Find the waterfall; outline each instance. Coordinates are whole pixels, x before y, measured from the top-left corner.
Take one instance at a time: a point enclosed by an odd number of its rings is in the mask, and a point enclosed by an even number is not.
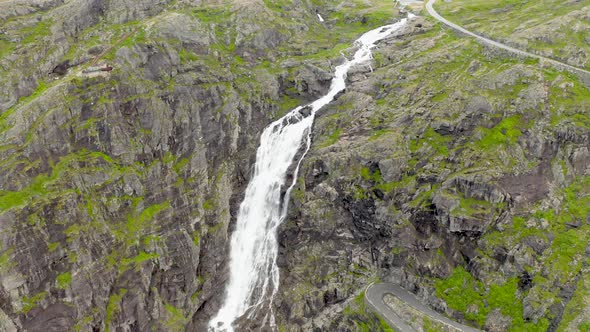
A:
[[[300,164],[311,145],[311,128],[317,111],[332,101],[337,94],[345,89],[347,72],[353,66],[371,59],[371,50],[375,43],[405,25],[408,19],[403,19],[399,22],[372,30],[359,37],[355,44],[358,48],[353,58],[336,67],[329,92],[309,105],[297,107],[280,119],[270,124],[261,135],[260,145],[257,151],[254,173],[248,185],[238,213],[236,228],[231,238],[230,249],[230,279],[225,291],[224,303],[217,314],[209,323],[209,330],[217,332],[233,332],[232,322],[245,315],[245,319],[257,319],[264,314],[261,324],[276,329],[272,307],[272,302],[279,285],[279,272],[276,262],[278,252],[277,229],[286,216],[290,192],[296,182]],[[287,172],[303,143],[306,150],[297,161],[292,181],[282,198],[281,193],[285,186]]]

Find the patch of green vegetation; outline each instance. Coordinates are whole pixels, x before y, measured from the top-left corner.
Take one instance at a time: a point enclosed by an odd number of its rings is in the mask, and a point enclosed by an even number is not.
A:
[[[396,189],[412,187],[416,184],[416,177],[417,176],[413,175],[411,176],[407,176],[403,177],[400,181],[385,182],[381,182],[376,185],[375,187],[385,193],[388,193]]]
[[[372,181],[376,183],[377,183],[381,182],[381,178],[382,179],[380,170],[378,168],[375,172],[371,172],[369,168],[365,167],[361,167],[360,171],[360,175],[364,180],[368,181]]]
[[[175,162],[177,158],[172,152],[168,151],[169,152],[166,152],[162,158],[162,163],[165,164],[170,164]]]
[[[13,207],[21,206],[30,198],[30,193],[25,191],[18,192],[4,191],[0,191],[0,210],[4,211],[9,209]]]
[[[443,280],[437,280],[435,283],[436,296],[443,299],[452,309],[465,314],[465,319],[476,322],[481,326],[483,326],[487,314],[483,299],[484,288],[481,282],[477,281],[469,272],[467,272],[461,265],[453,270],[451,276]]]
[[[447,157],[449,156],[448,147],[448,143],[453,139],[449,136],[443,136],[436,132],[433,128],[429,127],[421,136],[421,138],[414,140],[410,140],[410,151],[414,153],[426,147],[430,148],[433,153]]]
[[[124,47],[130,48],[137,44],[147,44],[146,29],[142,26],[142,22],[138,21],[129,21],[121,24],[110,24],[109,29],[112,36],[110,43],[110,47],[107,53],[102,55],[102,60],[113,61],[115,58],[116,52],[120,49]]]
[[[559,300],[554,290],[555,285],[573,279],[582,272],[586,261],[585,252],[590,236],[590,226],[582,223],[590,212],[590,177],[586,176],[576,179],[570,186],[554,193],[563,200],[561,209],[540,210],[535,211],[528,217],[514,217],[511,224],[502,232],[495,231],[484,236],[485,252],[489,255],[493,255],[494,249],[500,246],[504,246],[508,243],[517,244],[522,242],[527,237],[534,236],[550,244],[549,248],[542,253],[537,259],[542,263],[543,268],[553,272],[544,277],[537,273],[533,279],[533,286],[530,290],[538,300],[533,305],[540,306],[544,303],[553,303]],[[561,325],[564,329],[566,324],[570,324],[583,308],[589,305],[581,297],[587,296],[576,293],[568,305]],[[580,294],[586,294],[583,277],[579,283]],[[547,223],[548,229],[539,228],[534,225],[543,222]],[[568,227],[567,225],[581,222],[582,226],[575,228]],[[539,321],[542,327],[548,325],[546,317]],[[512,322],[519,323],[518,319]]]
[[[30,310],[34,308],[46,297],[47,293],[43,291],[43,292],[38,293],[30,297],[24,297],[21,299],[22,303],[22,307],[20,311],[18,311],[22,314],[27,314]]]
[[[38,84],[36,88],[32,93],[32,94],[26,97],[21,97],[18,101],[17,105],[27,104],[42,95],[50,86],[47,82],[41,80],[36,83]],[[10,128],[10,126],[7,122],[8,117],[15,112],[17,106],[13,106],[13,107],[0,114],[0,132],[3,132]]]
[[[561,167],[561,172],[562,170],[563,175],[567,175],[568,173],[568,168],[564,160],[563,159],[559,159],[558,162]]]
[[[5,57],[11,54],[15,51],[16,47],[14,43],[8,41],[0,38],[0,59]]]
[[[1,255],[0,253],[0,273],[3,273],[8,272],[15,267],[15,263],[12,259],[12,257],[13,249],[11,248],[2,253]]]
[[[97,104],[102,105],[106,104],[110,104],[110,103],[114,102],[114,99],[108,98],[107,96],[103,95],[101,95],[97,101]]]
[[[184,48],[181,48],[179,51],[179,57],[181,62],[184,63],[195,61],[199,60],[199,57],[193,52]]]
[[[509,279],[503,284],[492,284],[487,291],[482,283],[474,278],[472,275],[461,266],[453,270],[451,276],[446,279],[435,281],[436,296],[443,299],[452,309],[464,314],[466,319],[474,322],[481,326],[484,324],[487,316],[492,310],[499,309],[503,315],[511,317],[510,331],[539,331],[546,330],[549,325],[549,321],[544,318],[540,319],[537,323],[529,322],[525,322],[523,318],[523,306],[521,296],[518,290],[518,278],[514,277]]]
[[[151,245],[153,243],[157,244],[162,242],[162,238],[160,236],[156,235],[148,235],[144,237],[141,242],[142,242],[145,247],[147,247]]]
[[[379,316],[375,315],[378,321],[377,329],[375,329],[375,323],[373,323],[373,324],[361,321],[357,321],[355,322],[358,329],[363,332],[372,332],[377,331],[390,332],[394,332],[395,330],[388,325],[386,321]]]
[[[590,91],[578,77],[566,72],[557,72],[548,70],[544,73],[548,79],[552,79],[561,82],[561,84],[552,84],[550,89],[549,100],[550,107],[552,111],[551,120],[551,125],[555,127],[564,125],[577,127],[583,130],[590,130],[590,117],[586,111],[590,106]]]
[[[287,112],[295,108],[301,104],[301,102],[299,99],[292,97],[288,95],[283,95],[280,100],[279,103],[279,115],[283,115]]]
[[[72,276],[70,272],[68,271],[69,272],[65,272],[57,276],[56,280],[57,282],[57,287],[60,289],[64,289],[68,288],[72,281]]]
[[[490,308],[499,308],[502,314],[506,316],[510,316],[512,318],[510,330],[512,331],[525,331],[524,321],[522,317],[523,308],[522,301],[517,297],[518,279],[516,278],[510,278],[507,282],[502,285],[491,285],[487,297],[487,302]]]
[[[374,130],[369,138],[369,141],[373,141],[390,132],[391,132],[391,129],[381,129],[377,130]]]
[[[193,233],[193,243],[195,246],[199,246],[200,244],[201,238],[201,234],[199,230],[195,230]]]
[[[190,163],[190,159],[188,158],[183,158],[179,160],[178,160],[174,166],[173,167],[174,171],[178,174]]]
[[[484,214],[490,214],[497,205],[484,200],[481,200],[473,198],[467,198],[462,195],[452,196],[459,199],[459,206],[451,211],[451,214],[456,216],[460,215],[467,216],[472,216]]]
[[[169,317],[166,322],[166,326],[168,331],[184,331],[185,326],[188,324],[189,320],[185,315],[183,311],[169,304],[165,304],[166,311],[168,312]]]
[[[319,147],[323,148],[328,147],[334,144],[339,140],[342,133],[342,128],[335,122],[330,122],[328,125],[327,130],[329,130],[330,134],[326,137],[324,141],[319,144]]]
[[[139,268],[141,264],[142,263],[146,261],[155,259],[159,257],[159,254],[155,253],[147,253],[144,251],[140,251],[136,256],[129,258],[123,258],[119,266],[119,271],[121,272],[127,270],[131,265],[135,266],[135,268]]]
[[[296,186],[294,187],[290,193],[290,197],[291,197],[298,202],[303,202],[303,200],[305,196],[305,181],[303,177],[299,177],[297,181],[298,182]]]
[[[194,10],[194,14],[198,17],[201,22],[206,23],[221,23],[226,22],[232,16],[232,12],[222,6],[223,7],[212,8],[214,7],[204,7]]]
[[[533,227],[526,227],[526,218],[519,216],[513,216],[511,226],[506,230],[502,232],[496,231],[484,234],[484,238],[489,247],[496,247],[503,244],[507,238],[510,238],[510,242],[517,243],[521,243],[522,240],[530,236],[542,236],[544,237],[542,232],[538,229]]]
[[[203,204],[203,208],[205,211],[209,211],[213,210],[216,206],[216,204],[215,199],[211,198],[206,200],[205,201]]]
[[[142,230],[148,226],[155,216],[164,211],[171,208],[170,202],[166,201],[161,203],[151,205],[146,208],[138,215],[130,215],[127,220],[126,226],[127,234],[138,234]]]
[[[351,43],[341,43],[331,47],[324,49],[322,49],[315,53],[304,56],[307,60],[320,60],[333,59],[338,57],[347,49],[351,47]]]
[[[288,10],[292,8],[293,4],[293,0],[264,0],[264,3],[266,7],[272,10],[277,11],[281,13]]]
[[[435,102],[440,102],[448,98],[448,91],[445,90],[437,94],[433,97],[432,96],[432,101]]]
[[[438,185],[425,185],[420,188],[420,193],[416,195],[410,203],[410,206],[415,207],[429,208],[428,206],[430,205],[432,201],[432,197],[438,188]]]
[[[122,41],[116,47],[120,48],[125,47],[131,47],[137,44],[145,44],[147,43],[146,32],[143,28],[139,27],[134,31],[132,32],[131,36],[130,36],[126,38]]]
[[[68,258],[68,262],[74,264],[78,262],[78,254],[75,252],[68,250],[67,253]]]
[[[565,202],[565,209],[558,214],[558,221],[562,224],[568,222],[574,222],[578,221],[583,222],[588,215],[590,215],[590,176],[585,176],[579,178],[563,191]]]
[[[38,22],[35,26],[26,27],[20,30],[19,35],[24,37],[23,38],[20,43],[24,45],[29,44],[36,42],[41,42],[42,38],[48,36],[51,32],[51,27],[53,24],[53,20],[45,20]]]
[[[259,64],[254,67],[255,70],[259,70],[262,69],[266,72],[275,75],[277,75],[284,71],[276,61],[262,60]]]
[[[513,145],[522,134],[521,130],[522,124],[520,115],[513,115],[515,116],[508,117],[502,120],[499,124],[494,127],[489,129],[485,128],[479,128],[482,138],[476,143],[479,149],[486,151],[495,150],[498,146]]]
[[[579,331],[584,332],[589,332],[590,330],[590,321],[584,321],[578,325]]]
[[[86,326],[93,322],[93,315],[87,315],[83,317],[83,318],[76,322],[76,323],[74,326],[74,331],[76,332],[87,331],[83,328],[89,328]]]
[[[80,233],[86,228],[82,225],[78,224],[72,224],[65,230],[64,231],[64,236],[65,234],[67,238],[66,242],[71,243],[76,239],[80,237]]]
[[[127,292],[127,289],[121,288],[118,293],[114,293],[110,295],[106,310],[105,327],[105,332],[110,332],[110,324],[113,318],[120,310],[120,304],[123,297]]]
[[[341,29],[343,34],[349,36],[355,36],[373,28],[385,25],[393,20],[391,19],[395,17],[396,9],[391,3],[391,2],[379,0],[374,1],[370,4],[357,0],[352,0],[347,8],[330,14],[327,20],[335,20],[335,26],[339,29]]]
[[[551,235],[553,238],[550,249],[544,255],[543,260],[544,264],[553,271],[550,279],[569,280],[580,272],[584,263],[584,254],[588,241],[590,241],[590,226],[582,224],[590,213],[590,176],[585,176],[578,179],[573,183],[562,191],[563,198],[562,209],[556,212],[552,210],[546,211],[538,211],[532,215],[537,218],[547,220],[550,225]],[[577,222],[582,223],[581,227],[572,229],[566,225]],[[547,284],[551,285],[551,280],[547,280]]]
[[[20,191],[0,191],[0,211],[3,211],[22,206],[30,202],[31,199],[45,196],[50,193],[49,186],[59,178],[60,174],[67,166],[70,162],[76,162],[78,157],[89,157],[90,155],[80,151],[80,155],[72,155],[61,159],[52,169],[51,175],[41,174],[34,178],[29,186],[24,188]]]
[[[556,278],[560,280],[569,280],[577,274],[582,268],[584,263],[583,258],[583,254],[590,238],[590,228],[585,227],[581,229],[572,229],[556,235],[551,246],[551,252],[545,259],[545,263],[553,272],[552,278]]]
[[[232,65],[235,66],[242,67],[246,65],[246,61],[241,57],[237,55],[234,55],[233,60],[233,61]]]
[[[565,309],[557,331],[560,332],[568,330],[576,330],[576,327],[571,326],[575,319],[581,315],[586,309],[590,307],[590,274],[582,273],[576,287],[575,292]],[[583,326],[585,323],[590,331],[590,320],[585,322],[580,322],[577,328],[580,331],[585,331]]]
[[[60,248],[60,243],[58,242],[52,242],[47,244],[48,248],[48,249],[50,253],[55,251],[59,246]]]

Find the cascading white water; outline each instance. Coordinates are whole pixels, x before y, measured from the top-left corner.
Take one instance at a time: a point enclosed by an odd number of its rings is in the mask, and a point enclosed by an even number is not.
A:
[[[248,318],[253,318],[264,305],[269,308],[261,323],[274,329],[275,325],[271,304],[279,286],[279,272],[276,263],[278,251],[277,228],[286,216],[290,191],[295,183],[300,164],[311,144],[311,130],[316,111],[332,101],[335,96],[345,88],[346,73],[353,66],[371,59],[371,49],[376,43],[404,25],[408,19],[404,19],[399,22],[372,30],[361,36],[355,43],[359,48],[352,59],[336,67],[329,92],[306,107],[311,107],[310,115],[305,116],[301,106],[296,108],[280,119],[270,124],[263,132],[256,157],[255,172],[247,187],[244,200],[240,206],[236,227],[231,239],[230,256],[230,279],[226,289],[225,300],[217,315],[208,323],[210,331],[229,332],[233,331],[232,323],[246,313]],[[281,192],[285,185],[287,172],[305,137],[305,151],[297,161],[293,176],[293,180],[282,199]]]

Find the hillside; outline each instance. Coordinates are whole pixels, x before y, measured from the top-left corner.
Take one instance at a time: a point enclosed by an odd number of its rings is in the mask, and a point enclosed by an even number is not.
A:
[[[581,68],[590,68],[590,4],[586,1],[514,1],[510,0],[494,1],[475,1],[454,0],[438,2],[436,6],[442,14],[450,20],[478,33],[523,49],[552,58],[557,59]]]
[[[291,109],[322,96],[328,90],[333,70],[355,51],[352,42],[364,32],[398,20],[406,15],[386,0],[324,1],[170,1],[162,0],[122,1],[0,0],[0,331],[205,331],[207,322],[221,306],[228,273],[230,239],[253,167],[262,129]],[[277,229],[280,290],[271,305],[279,331],[390,331],[390,327],[363,304],[364,288],[374,281],[391,281],[416,294],[425,304],[459,322],[490,331],[582,331],[590,329],[590,78],[485,46],[438,23],[423,10],[408,25],[376,46],[371,63],[356,66],[349,72],[346,89],[316,115],[310,151],[305,157],[289,202],[287,220]],[[588,69],[589,7],[584,1],[454,1],[438,1],[435,7],[447,19],[496,40]],[[237,331],[258,331],[261,320],[243,318],[237,322]]]

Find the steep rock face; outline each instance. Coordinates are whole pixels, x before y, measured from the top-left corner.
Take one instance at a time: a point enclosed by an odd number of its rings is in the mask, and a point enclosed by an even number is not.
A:
[[[198,310],[197,318],[212,314],[202,305],[211,297],[217,298],[224,279],[225,252],[232,207],[239,198],[240,189],[245,183],[259,132],[278,109],[270,100],[278,100],[279,83],[276,77],[260,75],[258,82],[266,87],[263,92],[243,98],[239,94],[249,92],[249,85],[238,87],[223,83],[227,78],[222,71],[216,73],[199,63],[183,63],[173,46],[148,43],[118,50],[115,63],[122,69],[104,78],[76,78],[53,87],[6,119],[8,129],[2,135],[4,144],[2,179],[3,196],[2,235],[4,258],[12,263],[2,271],[2,311],[13,319],[9,325],[26,330],[37,330],[41,327],[60,332],[71,328],[92,329],[174,330],[183,328]]]
[[[72,1],[11,1],[0,4],[7,19],[0,27],[4,33],[0,42],[0,330],[16,330],[178,330],[201,331],[222,300],[226,271],[228,238],[243,191],[249,177],[260,132],[267,123],[292,107],[325,92],[331,64],[327,59],[339,54],[338,44],[347,45],[360,33],[386,22],[381,9],[353,4],[342,6],[336,1],[317,6],[306,3],[266,4],[262,2],[200,3],[185,1]],[[325,13],[326,20],[322,25],[317,19],[316,10]],[[364,23],[351,26],[345,22],[358,19],[363,15]]]
[[[287,331],[320,330],[351,330],[372,324],[374,318],[366,314],[354,298],[375,278],[402,284],[434,308],[473,325],[499,330],[575,328],[589,317],[584,305],[588,292],[586,285],[589,203],[589,165],[584,163],[589,131],[586,104],[590,93],[581,79],[565,72],[523,63],[418,19],[412,27],[378,47],[372,68],[358,67],[349,78],[350,88],[333,104],[321,112],[314,130],[314,142],[292,197],[290,215],[280,232],[281,292],[276,304],[282,326]]]
[[[482,234],[492,225],[496,224],[502,214],[511,201],[510,195],[487,183],[492,179],[477,179],[477,176],[470,176],[466,177],[461,176],[449,179],[442,184],[442,188],[432,195],[432,203],[436,210],[437,220],[445,226],[450,232]],[[480,202],[473,202],[465,203],[465,200],[474,200]],[[500,206],[491,207],[490,204],[499,204]]]
[[[14,324],[28,330],[53,322],[54,330],[69,329],[75,324],[82,328],[135,328],[140,330],[178,328],[210,297],[217,293],[223,280],[224,255],[233,200],[239,200],[239,188],[245,183],[258,132],[276,109],[261,99],[278,99],[278,81],[268,80],[266,93],[247,101],[241,100],[235,88],[214,84],[210,87],[194,86],[195,80],[182,74],[175,77],[184,82],[171,88],[147,87],[127,78],[142,67],[148,75],[172,70],[174,59],[166,55],[149,54],[148,49],[134,48],[130,55],[146,56],[146,60],[128,72],[114,73],[108,78],[83,79],[55,87],[27,106],[4,136],[12,145],[3,151],[2,159],[7,161],[2,172],[5,210],[2,215],[2,241],[7,259],[15,265],[7,269],[2,279],[12,281],[3,285],[4,311],[17,318]],[[56,308],[64,301],[75,308],[64,312]],[[64,95],[72,99],[64,104]]]

